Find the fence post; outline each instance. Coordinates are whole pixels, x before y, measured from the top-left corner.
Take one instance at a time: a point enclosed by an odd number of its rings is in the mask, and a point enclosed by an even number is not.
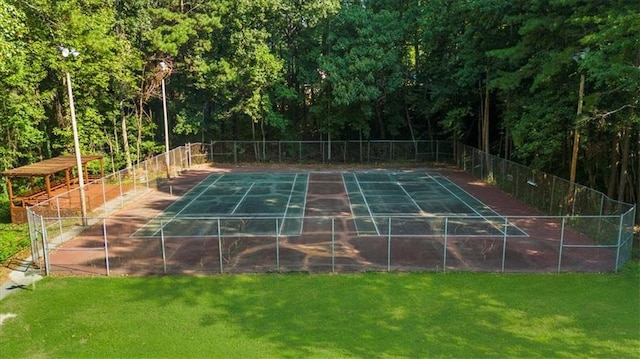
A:
[[[509,226],[507,217],[505,217],[505,220],[503,228],[503,245],[502,262],[501,271],[503,274],[505,270],[506,254],[507,238],[508,226]]]
[[[164,239],[164,227],[163,220],[160,220],[160,232],[161,248],[163,267],[163,273],[165,274],[167,273],[166,260],[165,237]]]
[[[333,216],[331,219],[331,249],[332,273],[335,273],[335,219]]]
[[[277,218],[275,219],[276,229],[275,233],[276,235],[276,239],[275,237],[276,243],[276,269],[279,273],[280,269],[280,259],[279,240],[279,218]]]
[[[560,273],[561,269],[562,254],[564,245],[565,224],[566,218],[566,217],[562,217],[561,228],[561,234],[559,250],[558,264],[557,268],[557,272]]]
[[[27,217],[31,251],[32,262],[39,265],[39,256],[38,243],[37,231],[36,227],[37,225],[35,217],[37,215],[28,208],[26,210]]]
[[[60,237],[62,237],[63,233],[63,229],[61,211],[59,210],[61,210],[59,201],[59,197],[56,197],[57,214],[59,230]]]
[[[447,246],[448,226],[448,217],[445,217],[444,229],[443,258],[443,273],[446,273],[447,263]]]
[[[109,258],[107,229],[106,224],[106,220],[107,219],[103,218],[103,233],[104,247],[105,257],[106,275],[110,277],[110,269]]]
[[[119,191],[120,195],[119,196],[120,200],[121,208],[124,208],[123,188],[122,181],[122,175],[121,177],[122,171],[118,171],[118,181]]]
[[[550,199],[549,214],[556,215],[554,214],[558,212],[553,212],[554,197],[555,187],[555,183],[556,177],[554,176],[552,176],[552,185]]]
[[[102,187],[103,204],[104,212],[104,213],[105,218],[108,214],[108,210],[106,192],[105,184],[105,180],[106,179],[102,178],[100,180]]]
[[[50,266],[48,254],[48,246],[47,239],[46,228],[44,224],[44,217],[40,216],[41,233],[42,237],[43,247],[43,255],[45,263],[45,275],[49,275],[50,273]]]
[[[389,217],[388,222],[388,243],[387,248],[388,252],[387,261],[387,271],[390,272],[391,266],[391,219],[392,221],[391,217]]]
[[[220,220],[221,219],[217,218],[217,229],[219,254],[220,272],[222,274],[224,273],[223,268],[223,258],[222,249],[221,230]]]
[[[234,141],[233,144],[233,148],[234,164],[238,165],[237,164],[238,160],[237,155],[237,141]]]
[[[623,233],[624,219],[625,214],[621,214],[620,217],[618,235],[618,239],[616,251],[616,256],[615,273],[619,272],[618,271],[620,258],[621,245]],[[633,213],[633,211],[629,212],[626,213]]]

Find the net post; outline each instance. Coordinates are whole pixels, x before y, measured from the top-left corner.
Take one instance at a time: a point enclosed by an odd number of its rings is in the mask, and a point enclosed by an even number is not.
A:
[[[165,240],[164,233],[164,227],[163,220],[160,220],[160,233],[161,249],[162,255],[163,269],[163,273],[166,274],[167,273],[166,258]]]
[[[391,268],[391,220],[392,220],[390,216],[388,219],[388,235],[387,254],[387,272],[390,272]]]
[[[217,229],[218,245],[219,257],[220,269],[220,273],[223,274],[224,273],[223,268],[223,259],[222,246],[221,231],[220,218],[217,218]]]
[[[443,273],[446,273],[447,263],[447,246],[448,226],[448,217],[445,217],[444,230],[444,234],[443,253]]]
[[[110,268],[109,257],[108,244],[107,233],[106,218],[103,218],[102,227],[103,227],[103,231],[104,249],[105,257],[106,275],[110,277]]]
[[[562,254],[564,245],[565,224],[566,218],[566,217],[562,217],[561,228],[561,235],[559,249],[557,272],[560,273],[561,269]]]
[[[507,237],[508,225],[508,219],[506,216],[505,218],[503,230],[503,244],[501,272],[502,273],[504,273],[505,269],[506,255]]]

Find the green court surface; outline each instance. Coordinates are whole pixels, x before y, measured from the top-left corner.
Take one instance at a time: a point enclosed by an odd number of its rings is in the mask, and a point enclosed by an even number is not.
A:
[[[527,236],[524,232],[511,224],[477,199],[441,175],[415,172],[356,172],[342,174],[348,194],[359,235],[429,235],[442,236],[446,233],[455,236]]]
[[[527,236],[524,232],[499,215],[477,199],[440,174],[417,172],[372,171],[368,172],[342,172],[342,178],[346,199],[349,203],[357,235],[432,236],[498,236]],[[283,235],[294,236],[302,234],[310,174],[306,173],[228,173],[210,175],[135,233],[134,237],[155,237]]]
[[[271,235],[277,233],[288,235],[300,234],[304,212],[309,175],[305,173],[274,173],[269,174],[212,174],[179,199],[134,234],[135,237],[152,237],[162,235],[168,237],[183,236],[222,235]]]

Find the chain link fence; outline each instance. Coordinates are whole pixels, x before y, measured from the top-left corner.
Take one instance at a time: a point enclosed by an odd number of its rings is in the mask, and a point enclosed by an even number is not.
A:
[[[439,141],[356,141],[322,142],[287,141],[269,142],[219,141],[210,143],[188,144],[169,151],[169,168],[164,153],[85,185],[88,216],[81,218],[80,194],[77,189],[28,208],[32,257],[48,274],[68,271],[93,274],[198,273],[225,273],[279,271],[331,271],[342,272],[376,270],[397,271],[427,270],[432,271],[617,271],[631,258],[636,206],[612,200],[599,192],[482,152],[467,146]],[[144,226],[150,219],[143,215],[131,217],[118,215],[120,211],[141,205],[147,197],[180,196],[189,189],[175,187],[171,179],[186,176],[184,171],[196,166],[219,162],[318,163],[438,162],[452,164],[497,186],[514,197],[546,214],[539,216],[508,216],[495,219],[537,234],[533,236],[512,236],[505,229],[502,236],[461,233],[460,229],[477,220],[443,216],[429,220],[438,222],[427,226],[433,229],[429,234],[403,236],[397,224],[400,218],[378,218],[373,221],[389,224],[384,236],[362,235],[353,229],[354,217],[332,216],[300,218],[307,230],[300,236],[288,236],[278,232],[282,218],[262,219],[273,222],[274,231],[266,234],[238,232],[236,236],[223,235],[219,222],[226,218],[206,218],[217,223],[209,233],[186,237],[161,234],[147,238],[136,238],[129,229]],[[184,226],[201,226],[202,219],[187,219]]]
[[[636,206],[611,199],[603,193],[573,182],[488,154],[469,146],[458,144],[456,148],[456,166],[498,187],[515,198],[549,215],[566,217],[570,226],[586,234],[598,245],[616,245],[620,259],[618,269],[632,257],[634,226]]]

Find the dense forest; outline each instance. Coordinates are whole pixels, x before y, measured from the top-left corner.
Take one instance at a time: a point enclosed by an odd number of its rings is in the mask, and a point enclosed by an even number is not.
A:
[[[104,153],[110,168],[122,168],[163,149],[164,142],[161,82],[165,82],[172,147],[188,142],[224,140],[368,140],[383,139],[459,141],[524,164],[599,189],[613,198],[636,203],[640,192],[640,5],[637,0],[588,1],[568,0],[35,0],[0,0],[0,171],[73,151],[66,73],[70,75],[83,154]],[[60,48],[76,49],[78,56],[61,57]],[[6,182],[2,182],[0,197],[6,197]]]

